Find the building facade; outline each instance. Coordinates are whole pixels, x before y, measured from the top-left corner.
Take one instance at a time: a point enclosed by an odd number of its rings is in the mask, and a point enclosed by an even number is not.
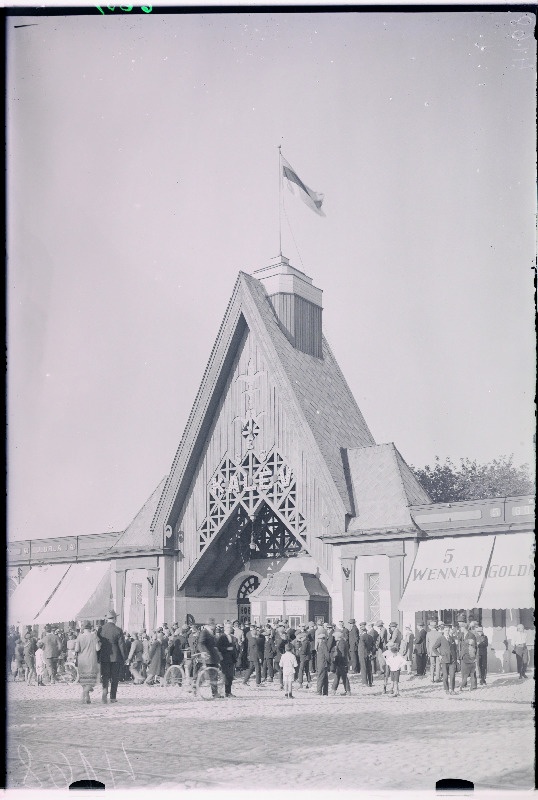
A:
[[[448,618],[460,612],[479,617],[500,649],[517,618],[533,631],[532,600],[534,497],[494,499],[452,506],[433,504],[393,444],[376,444],[322,332],[322,291],[281,256],[251,276],[240,272],[171,469],[124,532],[11,543],[8,548],[8,575],[14,587],[8,619],[17,624],[43,624],[62,608],[72,608],[70,619],[100,618],[113,603],[125,629],[151,629],[163,622],[203,621],[209,617],[265,621],[284,617],[297,624],[313,619],[391,621],[413,625],[421,615]],[[495,609],[479,606],[480,598],[499,605]],[[34,601],[25,597],[32,582]]]

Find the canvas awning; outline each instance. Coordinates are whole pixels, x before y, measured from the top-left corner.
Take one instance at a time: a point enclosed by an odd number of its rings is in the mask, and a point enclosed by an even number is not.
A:
[[[494,540],[493,550],[486,580],[481,593],[475,605],[482,608],[506,609],[511,608],[534,608],[534,536],[530,533],[515,533],[517,534],[495,535]]]
[[[64,578],[54,594],[35,620],[35,624],[43,624],[75,620],[104,618],[111,607],[111,587],[110,566],[109,562],[98,561],[96,562],[72,564]]]
[[[69,567],[69,564],[56,564],[54,565],[43,565],[32,567],[8,599],[8,625],[31,624],[53,594],[65,575]]]
[[[533,571],[534,551],[534,536],[529,533],[443,538],[420,543],[399,607],[403,611],[420,611],[462,608],[532,608],[534,587]]]
[[[437,539],[421,542],[398,608],[403,611],[420,611],[475,607],[484,581],[495,536],[467,536]]]

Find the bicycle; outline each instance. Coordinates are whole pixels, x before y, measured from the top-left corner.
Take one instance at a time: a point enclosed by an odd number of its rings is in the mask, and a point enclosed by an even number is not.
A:
[[[197,676],[193,679],[190,673],[190,660],[187,660],[187,669],[182,665],[173,665],[169,666],[165,673],[163,680],[163,686],[168,687],[175,686],[195,695],[198,699],[209,700],[217,693],[222,696],[224,688],[224,678],[220,669],[214,666],[205,666],[201,654],[196,653],[192,658],[192,666]],[[198,671],[194,669],[198,665]]]

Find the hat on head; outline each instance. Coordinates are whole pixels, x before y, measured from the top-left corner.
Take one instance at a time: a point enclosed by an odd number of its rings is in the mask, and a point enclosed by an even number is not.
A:
[[[117,617],[117,616],[116,612],[112,609],[106,614],[106,619],[111,619],[115,620]]]
[[[382,626],[384,625],[383,621],[379,621],[375,624],[378,626]]]
[[[407,630],[411,631],[412,629],[410,625],[406,625],[408,626],[405,626],[405,630]]]
[[[398,623],[394,622],[391,622],[389,625],[389,627],[397,628],[398,627]]]
[[[90,629],[92,628],[92,624],[90,621],[86,621],[83,626],[84,629]]]
[[[356,624],[355,618],[354,620],[353,618],[349,620],[348,624]]]
[[[364,627],[365,629],[366,625],[366,622],[361,622],[359,625],[359,627]]]
[[[439,628],[443,628],[445,627],[445,623],[443,622],[439,622],[438,625]]]
[[[46,632],[50,632],[51,630],[51,626],[50,624],[46,624],[45,626],[45,630]]]

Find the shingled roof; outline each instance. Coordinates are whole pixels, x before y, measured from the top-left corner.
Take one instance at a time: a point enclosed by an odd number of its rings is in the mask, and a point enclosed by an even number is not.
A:
[[[354,398],[325,337],[322,338],[323,358],[319,359],[293,347],[281,329],[269,298],[262,284],[252,276],[242,274],[243,279],[251,294],[295,394],[348,513],[352,510],[342,455],[343,448],[363,447],[375,444],[374,439]]]
[[[276,378],[289,400],[302,431],[320,455],[317,466],[320,478],[332,486],[332,492],[344,514],[353,514],[352,500],[348,487],[342,454],[346,448],[370,446],[375,442],[325,338],[322,345],[323,358],[318,358],[296,349],[289,341],[280,324],[266,289],[258,279],[240,272],[179,446],[152,523],[152,531],[158,528],[161,539],[173,507],[178,508],[183,501],[193,475],[193,469],[212,421],[212,414],[231,363],[230,353],[246,327],[257,337],[267,354]]]
[[[349,523],[348,531],[383,529],[391,527],[410,528],[414,526],[409,506],[418,503],[430,503],[431,499],[416,479],[410,469],[392,442],[363,448],[354,448],[347,451],[355,511],[355,515]]]

